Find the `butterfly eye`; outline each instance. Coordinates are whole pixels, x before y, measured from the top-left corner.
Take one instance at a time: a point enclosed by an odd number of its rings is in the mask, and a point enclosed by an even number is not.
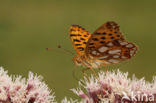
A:
[[[74,57],[73,60],[75,64],[79,66],[82,65],[81,61],[79,57]]]
[[[79,66],[82,65],[80,61],[75,61],[75,64]]]

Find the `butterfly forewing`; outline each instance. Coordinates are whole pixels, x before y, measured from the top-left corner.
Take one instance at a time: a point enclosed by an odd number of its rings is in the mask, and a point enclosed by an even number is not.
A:
[[[132,43],[126,41],[123,36],[121,32],[120,31],[119,26],[114,22],[107,22],[98,28],[92,35],[89,39],[87,45],[86,50],[86,54],[89,58],[90,56],[96,59],[103,61],[102,60],[106,61],[111,64],[114,63],[119,63],[119,62],[124,60],[129,59],[136,53],[137,47]]]
[[[91,34],[83,28],[80,26],[76,25],[72,25],[70,28],[70,37],[72,41],[73,46],[76,51],[78,55],[84,55],[84,52],[86,48],[86,44],[87,44],[89,37],[90,39]]]

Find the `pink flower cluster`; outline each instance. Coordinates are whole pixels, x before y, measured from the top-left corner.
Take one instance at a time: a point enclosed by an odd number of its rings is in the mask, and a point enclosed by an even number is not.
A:
[[[9,76],[6,70],[5,72],[3,68],[0,68],[0,103],[55,103],[55,98],[51,92],[48,88],[48,86],[42,81],[42,77],[40,76],[34,75],[34,74],[30,72],[28,78],[29,79],[22,78],[22,76],[13,76],[15,75]]]
[[[79,87],[71,90],[78,95],[81,99],[80,101],[78,100],[74,100],[71,98],[69,99],[65,98],[60,102],[63,103],[156,103],[156,76],[153,77],[153,81],[151,82],[146,82],[144,78],[138,79],[133,75],[132,78],[128,78],[128,73],[123,73],[118,70],[116,71],[99,72],[97,77],[93,75],[92,75],[88,78],[84,77],[84,79],[79,81]],[[54,93],[51,92],[51,91],[46,84],[42,81],[42,77],[37,75],[30,72],[28,76],[28,79],[24,78],[21,77],[23,76],[14,76],[16,75],[9,76],[7,72],[2,68],[0,68],[0,103],[56,103]]]
[[[137,79],[133,74],[132,78],[130,78],[128,77],[128,73],[123,73],[118,70],[117,71],[110,72],[112,71],[102,72],[98,73],[98,78],[92,75],[89,79],[85,78],[84,79],[79,81],[79,86],[77,89],[73,89],[71,90],[75,93],[85,101],[84,103],[156,103],[156,76],[154,77],[152,82],[148,82],[143,79],[145,78],[139,79]]]

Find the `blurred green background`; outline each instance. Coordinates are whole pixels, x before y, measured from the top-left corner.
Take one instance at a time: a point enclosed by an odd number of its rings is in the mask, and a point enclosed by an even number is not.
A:
[[[155,64],[156,54],[156,25],[156,1],[154,0],[90,0],[59,0],[1,0],[0,3],[0,66],[2,66],[9,71],[9,74],[20,74],[26,77],[29,71],[42,75],[44,79],[49,86],[54,91],[58,101],[60,101],[64,96],[76,98],[76,97],[69,89],[77,87],[77,81],[73,78],[72,73],[74,69],[76,74],[77,78],[82,78],[82,67],[77,67],[73,64],[72,60],[72,56],[65,53],[60,53],[56,51],[46,51],[45,48],[49,47],[57,49],[57,45],[61,45],[65,48],[74,52],[69,36],[68,31],[71,24],[78,24],[82,26],[88,30],[88,31],[92,32],[99,26],[107,21],[116,21],[120,26],[122,31],[128,40],[138,44],[139,50],[136,56],[130,60],[126,62],[122,62],[121,64],[108,67],[108,68],[113,69],[121,68],[119,69],[124,72],[128,71],[131,76],[134,72],[138,78],[145,76],[146,80],[152,80],[152,76],[155,75],[155,70],[156,62]]]

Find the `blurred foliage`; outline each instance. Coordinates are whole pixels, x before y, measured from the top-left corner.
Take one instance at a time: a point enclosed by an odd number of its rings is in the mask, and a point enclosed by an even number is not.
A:
[[[82,78],[82,67],[77,67],[73,64],[71,55],[67,55],[66,53],[58,52],[57,45],[61,45],[65,48],[74,52],[69,36],[68,32],[70,24],[78,24],[82,26],[88,30],[88,31],[92,32],[99,26],[107,21],[116,21],[120,26],[122,31],[128,40],[133,42],[137,44],[139,48],[137,55],[129,61],[121,63],[121,64],[108,67],[110,69],[115,69],[120,68],[120,70],[125,72],[128,71],[131,76],[134,72],[138,78],[145,76],[146,80],[151,80],[153,75],[156,73],[154,68],[156,65],[155,60],[156,54],[156,47],[155,49],[156,41],[155,26],[156,22],[155,17],[156,19],[156,1],[154,0],[90,0],[70,0],[66,1],[52,0],[1,0],[0,3],[0,65],[9,71],[9,74],[20,74],[26,76],[30,70],[31,71],[42,75],[50,87],[56,92],[57,100],[61,100],[65,96],[72,97],[76,97],[69,89],[76,87],[78,83],[72,76],[73,70],[78,78]],[[57,50],[51,51],[46,51],[45,48],[50,47]]]

